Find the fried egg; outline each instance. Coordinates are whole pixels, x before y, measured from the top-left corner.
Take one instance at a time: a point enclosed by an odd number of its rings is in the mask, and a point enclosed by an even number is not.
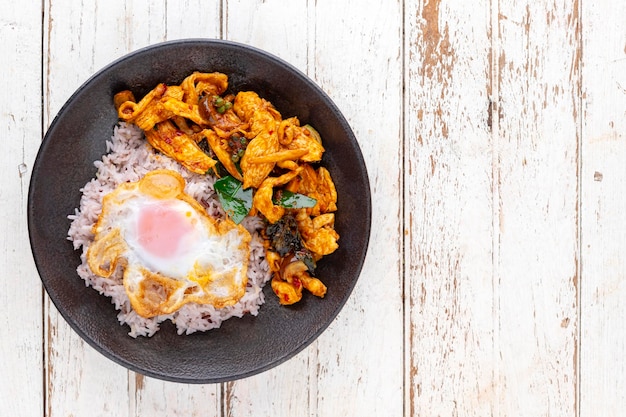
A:
[[[245,293],[251,236],[243,226],[237,225],[228,218],[218,220],[209,216],[201,205],[184,191],[185,181],[178,172],[167,170],[157,170],[148,173],[137,182],[123,183],[103,198],[102,211],[93,229],[94,239],[87,251],[88,265],[94,274],[104,277],[110,277],[118,267],[123,268],[123,283],[133,309],[142,317],[151,317],[174,312],[187,303],[211,304],[217,308],[222,308],[236,303]]]

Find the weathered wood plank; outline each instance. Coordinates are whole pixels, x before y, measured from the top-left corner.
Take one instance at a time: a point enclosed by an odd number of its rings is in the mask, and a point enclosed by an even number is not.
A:
[[[308,69],[309,61],[307,53],[310,47],[310,12],[307,0],[299,0],[284,2],[273,0],[238,0],[225,2],[224,7],[224,37],[230,40],[258,47],[287,61],[306,73]]]
[[[406,13],[418,36],[409,52],[409,110],[417,114],[414,125],[409,121],[407,216],[411,227],[411,238],[407,244],[411,278],[409,293],[411,303],[409,401],[411,413],[454,415],[570,415],[576,411],[577,248],[578,78],[577,54],[579,30],[576,6],[538,5],[512,1],[493,11],[490,24],[488,3],[471,9],[431,0]]]
[[[10,416],[39,416],[44,408],[43,398],[42,341],[42,287],[32,259],[29,243],[26,218],[27,197],[31,170],[41,138],[41,45],[41,5],[36,3],[3,2],[0,18],[0,55],[4,58],[0,71],[0,89],[3,97],[0,101],[0,124],[3,129],[0,162],[3,172],[0,178],[0,266],[3,276],[0,294],[0,326],[2,333],[0,340],[0,414]]]
[[[493,381],[495,353],[494,326],[498,306],[494,304],[494,212],[494,154],[489,107],[492,91],[490,59],[490,1],[471,2],[431,1],[406,2],[406,69],[407,103],[405,112],[406,138],[405,173],[405,221],[408,233],[406,237],[407,349],[406,415],[477,416],[494,415],[495,394]]]
[[[582,2],[583,35],[582,56],[583,103],[582,116],[582,157],[581,177],[582,191],[581,218],[582,277],[580,286],[581,308],[580,376],[580,416],[621,415],[626,407],[626,331],[622,320],[626,317],[626,226],[623,215],[626,211],[626,88],[626,3],[606,1]]]
[[[155,31],[162,33],[167,40],[171,40],[187,38],[220,38],[223,30],[222,0],[184,0],[173,2],[166,2],[165,16],[166,24]]]
[[[578,177],[580,126],[580,76],[579,67],[580,27],[578,2],[539,3],[530,1],[514,1],[499,5],[495,56],[497,72],[497,115],[494,119],[497,137],[497,162],[494,180],[497,203],[497,244],[494,280],[494,319],[497,398],[497,415],[540,416],[570,416],[576,413],[578,307],[577,296],[579,276],[578,215],[579,194]]]
[[[211,417],[221,415],[221,403],[222,393],[220,384],[193,385],[167,382],[133,373],[130,374],[129,392],[132,397],[130,401],[130,415],[139,417],[144,416],[159,416],[186,417],[190,416],[199,417]]]
[[[315,25],[310,41],[314,48],[311,75],[337,104],[354,130],[366,162],[372,193],[372,227],[367,259],[354,292],[337,318],[318,340],[316,366],[309,385],[318,391],[311,408],[319,415],[400,416],[403,412],[403,321],[402,240],[403,232],[401,207],[403,178],[402,167],[403,148],[402,135],[403,86],[402,51],[402,1],[371,2],[366,9],[361,1],[315,1],[314,19]]]

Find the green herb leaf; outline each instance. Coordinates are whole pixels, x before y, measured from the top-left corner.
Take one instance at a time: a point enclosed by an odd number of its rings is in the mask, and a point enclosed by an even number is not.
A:
[[[278,205],[283,207],[292,209],[299,208],[309,208],[313,207],[317,204],[317,200],[302,194],[296,193],[291,192],[286,190],[278,190],[274,195],[273,201],[275,205]]]
[[[244,190],[241,182],[231,176],[226,176],[215,181],[214,185],[214,189],[216,192],[224,210],[233,221],[238,225],[247,216],[252,207],[253,192],[251,188]]]

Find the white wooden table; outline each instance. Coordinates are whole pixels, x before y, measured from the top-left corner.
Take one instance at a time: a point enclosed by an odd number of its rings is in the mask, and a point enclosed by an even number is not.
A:
[[[0,299],[0,416],[232,416],[622,416],[626,407],[626,133],[626,2],[610,0],[539,1],[375,0],[268,0],[264,1],[174,0],[45,0],[41,2],[0,0],[0,119],[2,146],[0,153],[0,265],[2,272]],[[30,171],[46,127],[74,90],[96,71],[129,51],[165,40],[191,37],[223,38],[258,46],[294,64],[318,83],[340,107],[355,132],[367,162],[373,195],[373,226],[370,249],[360,280],[344,310],[321,337],[296,357],[265,373],[235,382],[210,385],[183,385],[142,377],[111,362],[83,342],[61,318],[43,290],[31,256],[26,225],[26,204]]]

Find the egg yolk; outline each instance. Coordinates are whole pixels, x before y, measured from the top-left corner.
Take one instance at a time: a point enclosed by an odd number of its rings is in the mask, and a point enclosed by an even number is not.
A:
[[[175,257],[181,242],[190,234],[195,230],[189,219],[190,211],[184,214],[168,205],[153,204],[142,208],[139,214],[137,227],[139,244],[149,253],[160,258],[168,258]]]

